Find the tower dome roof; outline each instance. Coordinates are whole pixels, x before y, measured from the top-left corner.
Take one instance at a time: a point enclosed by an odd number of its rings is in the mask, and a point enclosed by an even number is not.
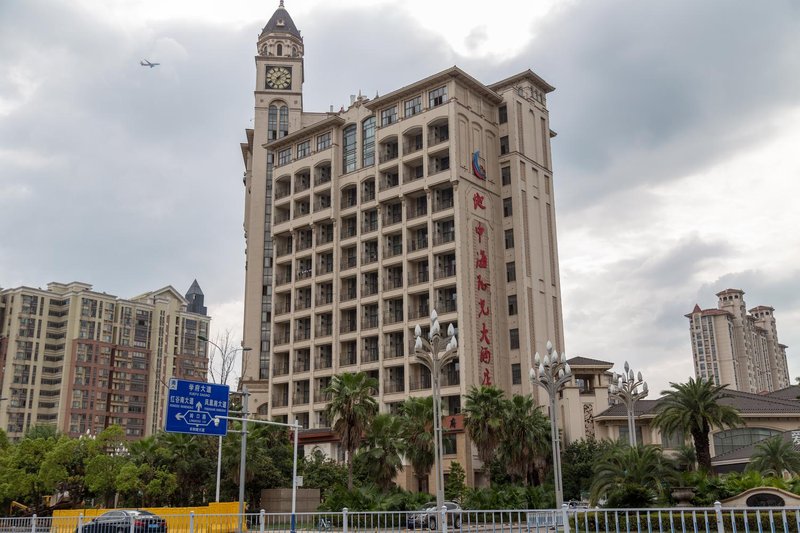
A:
[[[299,39],[302,39],[300,33],[288,12],[284,6],[284,1],[280,0],[279,6],[262,30],[261,37],[271,33],[287,33]]]

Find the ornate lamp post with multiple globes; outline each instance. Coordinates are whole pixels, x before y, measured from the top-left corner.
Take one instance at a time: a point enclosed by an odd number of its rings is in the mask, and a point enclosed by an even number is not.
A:
[[[626,407],[628,420],[629,442],[631,447],[636,446],[637,442],[635,430],[635,403],[639,400],[645,398],[648,394],[648,385],[643,379],[641,371],[635,376],[627,361],[624,363],[624,373],[620,374],[614,374],[612,383],[609,387],[609,394],[623,402]]]
[[[437,510],[441,511],[444,500],[444,480],[442,460],[442,436],[441,417],[440,378],[442,368],[457,358],[457,340],[454,326],[449,324],[446,337],[441,335],[437,314],[434,308],[431,312],[431,326],[427,340],[422,335],[421,328],[418,324],[415,328],[415,354],[419,361],[431,371],[432,381],[434,419],[434,443],[436,478],[436,496]],[[442,530],[446,529],[446,524],[441,524]]]
[[[538,352],[535,353],[533,364],[529,375],[531,383],[539,385],[547,391],[550,402],[550,414],[553,460],[554,468],[556,507],[560,509],[563,503],[563,487],[561,470],[560,441],[558,429],[558,413],[556,403],[557,395],[560,390],[571,378],[571,370],[564,353],[560,355],[554,349],[552,344],[549,340],[546,345],[547,353],[542,360]]]

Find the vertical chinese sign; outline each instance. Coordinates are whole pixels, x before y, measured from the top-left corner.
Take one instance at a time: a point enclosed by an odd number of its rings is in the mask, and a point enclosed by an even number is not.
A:
[[[475,303],[474,310],[477,328],[475,333],[477,344],[479,380],[481,385],[490,386],[494,384],[495,378],[494,374],[493,351],[494,334],[492,322],[491,293],[491,237],[489,227],[485,222],[487,209],[486,195],[476,190],[472,195],[473,217],[471,217],[472,223],[475,276],[473,281],[475,289]]]

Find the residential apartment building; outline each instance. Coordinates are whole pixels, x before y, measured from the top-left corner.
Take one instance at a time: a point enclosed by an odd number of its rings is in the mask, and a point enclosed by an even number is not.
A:
[[[282,3],[258,37],[254,125],[243,144],[247,259],[243,345],[254,349],[244,354],[243,383],[249,388],[251,411],[282,421],[298,420],[306,430],[302,438],[336,456],[342,455],[330,435],[325,388],[336,373],[364,371],[379,381],[376,396],[383,412],[395,411],[407,397],[431,395],[431,373],[414,358],[414,327],[419,324],[427,335],[430,312],[435,309],[444,328],[452,323],[458,331],[458,359],[442,371],[443,412],[446,417],[445,457],[465,465],[469,483],[480,482],[480,466],[463,431],[463,398],[472,386],[495,385],[514,393],[531,393],[528,374],[533,351],[544,352],[547,340],[564,351],[550,141],[552,136],[545,96],[554,89],[530,69],[488,86],[455,66],[376,98],[354,97],[349,107],[338,112],[310,113],[303,110],[303,39]],[[582,428],[584,412],[577,413]]]
[[[150,435],[163,428],[167,380],[171,377],[205,381],[207,369],[206,345],[198,337],[208,337],[210,318],[205,314],[202,292],[195,280],[186,298],[170,286],[126,300],[96,291],[87,283],[49,283],[46,289],[23,287],[0,290],[0,398],[0,425],[12,439],[19,439],[28,428],[37,425],[53,425],[60,431],[73,436],[97,432],[113,424],[122,425],[128,438],[135,439]],[[189,297],[203,313],[187,311]]]
[[[743,296],[745,291],[737,289],[727,289],[717,294],[719,308],[702,310],[697,304],[692,312],[686,315],[690,322],[690,335],[696,376],[711,380],[718,384],[727,384],[730,389],[758,393],[783,389],[791,384],[787,363],[786,346],[779,342],[773,308],[768,306],[758,306],[747,311]]]

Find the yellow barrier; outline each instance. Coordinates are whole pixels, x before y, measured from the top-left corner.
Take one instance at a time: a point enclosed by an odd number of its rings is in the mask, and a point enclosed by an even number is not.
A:
[[[221,502],[202,507],[160,507],[154,508],[148,507],[142,508],[165,519],[167,524],[167,533],[188,533],[190,529],[190,513],[194,512],[194,518],[193,533],[230,533],[238,530],[238,514],[239,506],[238,502]],[[51,533],[74,533],[78,525],[78,517],[83,514],[85,523],[93,518],[113,509],[75,509],[54,511]]]

